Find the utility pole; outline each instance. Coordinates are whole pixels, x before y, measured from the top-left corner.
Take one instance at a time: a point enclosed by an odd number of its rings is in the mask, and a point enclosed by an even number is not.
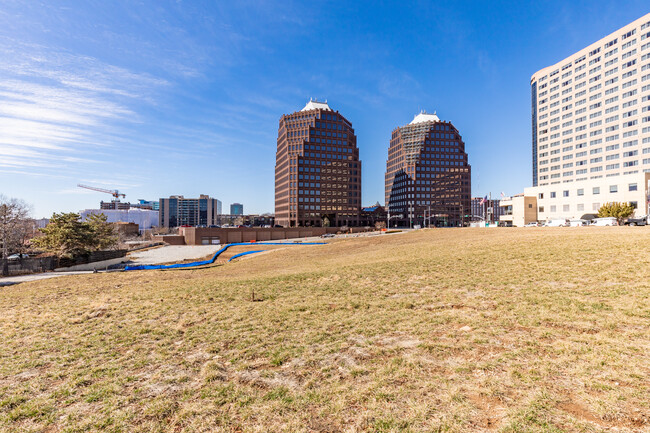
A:
[[[493,205],[491,197],[491,191],[489,194],[488,204],[487,202],[488,208],[487,207],[488,213],[488,220],[491,224],[493,221],[492,222],[493,214]]]

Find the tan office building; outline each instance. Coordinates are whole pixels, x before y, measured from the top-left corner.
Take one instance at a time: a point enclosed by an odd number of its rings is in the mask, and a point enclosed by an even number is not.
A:
[[[275,174],[275,223],[287,227],[309,226],[314,227],[325,227],[358,226],[360,222],[361,192],[361,163],[354,130],[351,123],[337,111],[333,111],[327,103],[310,100],[302,110],[281,117],[279,124],[277,144]]]
[[[500,200],[499,206],[501,214],[499,217],[499,222],[507,226],[522,227],[527,224],[533,222],[537,222],[538,218],[537,209],[537,200],[535,196],[532,196],[523,194],[519,194],[512,197],[506,197]]]
[[[563,60],[537,72],[531,77],[533,188],[525,189],[525,194],[538,197],[539,220],[555,217],[579,217],[581,213],[595,212],[596,205],[612,201],[634,201],[638,208],[637,214],[645,214],[648,210],[648,184],[646,175],[650,170],[650,13]]]
[[[385,198],[389,212],[398,219],[400,224],[428,224],[442,226],[457,226],[469,221],[469,215],[471,211],[471,167],[468,162],[468,156],[460,133],[451,122],[440,120],[437,115],[421,112],[407,125],[393,129],[386,163],[385,184]]]

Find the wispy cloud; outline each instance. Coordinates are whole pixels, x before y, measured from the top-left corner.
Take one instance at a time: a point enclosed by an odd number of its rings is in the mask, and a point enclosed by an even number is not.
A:
[[[97,158],[121,138],[116,124],[121,125],[121,133],[127,136],[128,130],[122,125],[136,124],[143,121],[137,109],[144,104],[154,105],[157,90],[171,85],[165,80],[145,74],[138,74],[116,66],[104,63],[92,57],[75,55],[46,46],[23,43],[6,37],[0,39],[0,157],[0,171],[24,167],[39,168],[39,173],[68,167],[72,173],[76,166],[86,169],[106,162],[106,157]]]

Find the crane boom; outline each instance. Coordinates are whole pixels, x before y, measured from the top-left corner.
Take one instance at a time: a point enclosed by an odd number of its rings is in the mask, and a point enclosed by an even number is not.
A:
[[[119,201],[119,197],[125,198],[125,194],[121,193],[117,190],[111,190],[80,184],[76,185],[81,188],[87,189],[99,192],[107,193],[112,195],[116,200],[114,201]]]

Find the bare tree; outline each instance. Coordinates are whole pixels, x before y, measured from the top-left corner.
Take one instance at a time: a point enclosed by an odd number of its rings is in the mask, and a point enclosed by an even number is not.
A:
[[[24,246],[24,240],[26,239],[30,224],[29,220],[30,206],[20,199],[10,198],[0,195],[0,240],[3,263],[2,270],[3,275],[8,274],[8,268],[7,257],[12,253],[17,251],[22,253]]]

